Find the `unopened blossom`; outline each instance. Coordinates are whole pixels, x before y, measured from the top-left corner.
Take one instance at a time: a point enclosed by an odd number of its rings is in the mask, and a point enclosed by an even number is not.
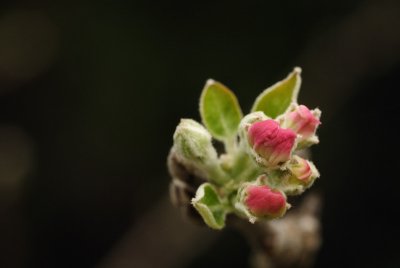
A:
[[[289,129],[285,129],[280,127],[278,123],[275,120],[270,119],[262,121],[253,123],[248,130],[248,138],[249,144],[258,156],[262,163],[270,167],[274,167],[285,162],[289,160],[296,141],[296,133]]]
[[[292,112],[289,112],[284,116],[283,127],[291,129],[298,134],[302,136],[303,139],[306,139],[314,135],[319,124],[321,123],[319,119],[320,115],[320,111],[317,109],[313,110],[309,110],[306,106],[302,105],[298,105]]]
[[[251,214],[257,217],[261,217],[274,218],[282,216],[285,214],[287,207],[286,201],[286,197],[281,191],[272,189],[268,186],[264,185],[260,186],[254,185],[249,185],[246,189],[246,197],[244,203],[248,210]]]
[[[304,184],[306,185],[311,184],[318,176],[319,178],[319,173],[313,163],[296,155],[291,159],[291,160],[288,166],[288,168],[292,175],[292,177],[298,180]]]

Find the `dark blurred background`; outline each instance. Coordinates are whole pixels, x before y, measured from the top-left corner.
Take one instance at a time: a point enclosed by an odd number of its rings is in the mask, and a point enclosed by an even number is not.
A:
[[[313,158],[322,175],[315,187],[324,194],[323,225],[323,245],[316,261],[315,267],[400,267],[399,247],[398,192],[400,188],[398,165],[399,134],[395,129],[398,124],[398,101],[400,62],[400,2],[395,0],[279,1],[166,1],[159,3],[151,1],[2,1],[0,5],[0,267],[247,267],[249,247],[239,234],[228,229],[220,233],[193,226],[181,220],[179,213],[171,207],[166,196],[169,182],[165,164],[175,127],[181,117],[198,118],[198,98],[206,78],[213,78],[227,84],[237,95],[244,111],[248,111],[255,97],[266,87],[283,78],[296,66],[303,67],[303,82],[300,101],[311,107],[318,107],[323,111],[319,145],[313,148]]]

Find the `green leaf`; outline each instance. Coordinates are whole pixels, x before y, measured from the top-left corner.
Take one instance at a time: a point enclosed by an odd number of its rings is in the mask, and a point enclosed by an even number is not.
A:
[[[301,68],[296,67],[284,80],[280,81],[263,91],[257,98],[252,108],[252,112],[261,111],[271,118],[275,118],[280,115],[284,113],[292,102],[297,102],[297,98],[301,83]]]
[[[192,199],[192,203],[193,205],[202,217],[205,223],[210,227],[214,229],[222,229],[225,225],[226,210],[225,210],[216,190],[210,183],[204,183],[197,190],[195,198]]]
[[[233,92],[232,92],[226,87],[220,83],[210,79],[207,82],[202,92],[200,99],[200,112],[203,123],[214,137],[219,140],[224,141],[231,140],[236,134],[238,126],[242,117],[242,112],[237,99]]]

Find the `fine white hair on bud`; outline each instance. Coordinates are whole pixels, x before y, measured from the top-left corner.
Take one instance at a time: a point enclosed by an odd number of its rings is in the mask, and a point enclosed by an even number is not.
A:
[[[191,119],[181,119],[180,123],[177,127],[173,137],[174,143],[174,148],[178,158],[182,162],[190,165],[194,165],[203,166],[218,160],[217,159],[217,154],[212,144],[212,138],[210,133],[199,123]]]

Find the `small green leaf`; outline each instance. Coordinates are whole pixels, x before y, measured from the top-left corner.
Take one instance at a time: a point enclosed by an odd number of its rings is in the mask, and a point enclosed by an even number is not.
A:
[[[205,223],[210,227],[214,229],[222,229],[225,225],[226,210],[225,210],[223,205],[219,197],[215,188],[209,183],[204,183],[197,190],[195,198],[192,199],[192,203],[193,205],[202,217]]]
[[[207,82],[202,92],[200,99],[200,113],[204,124],[215,138],[222,141],[231,140],[236,134],[238,126],[242,117],[242,113],[237,99],[233,92],[232,92],[226,87],[220,83],[210,79]]]
[[[280,81],[263,91],[257,98],[252,108],[252,112],[261,111],[271,118],[275,118],[280,115],[284,113],[292,102],[297,102],[297,98],[301,83],[301,68],[296,67],[284,80]]]

